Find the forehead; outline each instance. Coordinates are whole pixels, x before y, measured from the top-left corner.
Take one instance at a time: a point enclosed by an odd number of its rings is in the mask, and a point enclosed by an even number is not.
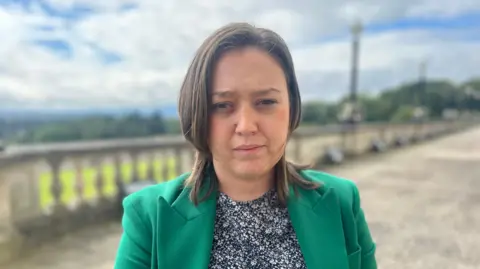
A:
[[[245,93],[254,92],[273,93],[278,92],[280,93],[288,91],[285,75],[283,70],[279,63],[271,56],[266,52],[256,48],[246,48],[239,50],[233,50],[226,53],[219,59],[214,69],[212,88],[212,93],[218,93],[227,91],[232,92]]]

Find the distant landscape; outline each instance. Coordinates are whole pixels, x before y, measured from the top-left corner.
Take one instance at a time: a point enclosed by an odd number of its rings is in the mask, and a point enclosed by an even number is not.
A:
[[[39,108],[35,109],[15,108],[4,108],[0,107],[0,119],[9,120],[23,120],[27,119],[36,120],[56,120],[80,118],[90,116],[102,115],[109,116],[120,117],[135,112],[146,115],[152,114],[158,112],[167,118],[177,118],[177,109],[175,105],[168,105],[157,108],[153,107],[125,107],[103,108],[67,109],[57,109]]]
[[[176,105],[155,108],[149,107],[137,108],[133,107],[66,110],[44,109],[0,108],[0,139],[9,144],[25,144],[123,138],[141,137],[180,133]],[[379,95],[359,95],[358,99],[363,115],[363,120],[369,122],[387,121],[392,122],[405,122],[413,119],[413,114],[416,107],[423,107],[427,112],[426,117],[432,119],[441,118],[445,110],[474,111],[480,111],[480,78],[475,78],[458,85],[446,80],[434,80],[422,82],[410,82],[383,90]],[[346,95],[336,102],[310,101],[303,102],[302,125],[321,125],[339,122],[338,116],[350,96]]]

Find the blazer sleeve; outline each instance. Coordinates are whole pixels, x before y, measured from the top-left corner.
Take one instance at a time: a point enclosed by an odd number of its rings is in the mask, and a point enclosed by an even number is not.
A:
[[[146,221],[146,217],[142,217],[142,212],[139,207],[138,210],[134,200],[133,201],[127,197],[123,202],[124,213],[123,214],[122,221],[123,233],[120,240],[115,261],[114,269],[147,269],[151,268],[151,229],[148,229]]]
[[[376,245],[373,241],[363,210],[361,206],[361,200],[357,185],[352,183],[353,187],[353,211],[357,229],[358,242],[361,247],[361,269],[377,269],[377,264],[375,255],[376,249]]]

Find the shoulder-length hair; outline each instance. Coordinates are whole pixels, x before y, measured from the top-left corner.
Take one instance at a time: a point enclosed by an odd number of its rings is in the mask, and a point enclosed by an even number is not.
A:
[[[291,55],[285,41],[276,33],[268,29],[258,28],[246,23],[232,23],[218,29],[206,39],[197,51],[189,67],[180,90],[180,94],[178,106],[181,128],[183,134],[187,141],[192,144],[195,149],[195,158],[192,172],[185,182],[186,187],[191,187],[190,198],[196,205],[209,196],[218,182],[212,168],[212,158],[208,143],[210,124],[212,80],[215,66],[220,58],[227,52],[248,47],[253,47],[263,50],[276,60],[283,70],[288,87],[290,111],[289,136],[299,125],[301,118],[301,101],[298,84]],[[299,171],[308,167],[294,164],[286,161],[285,152],[274,168],[275,183],[280,203],[285,205],[289,194],[289,185],[293,184],[294,188],[299,187],[310,189],[320,187],[315,183],[307,180],[300,175]],[[207,180],[212,180],[206,192],[201,191]]]

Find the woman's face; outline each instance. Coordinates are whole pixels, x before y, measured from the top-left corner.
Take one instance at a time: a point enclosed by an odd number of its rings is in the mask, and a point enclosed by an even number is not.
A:
[[[212,108],[209,144],[212,153],[215,170],[231,177],[248,179],[253,180],[270,174],[274,166],[284,153],[287,140],[289,124],[289,100],[288,89],[284,73],[279,64],[267,53],[255,48],[240,49],[226,53],[219,61],[214,71],[212,94]]]

